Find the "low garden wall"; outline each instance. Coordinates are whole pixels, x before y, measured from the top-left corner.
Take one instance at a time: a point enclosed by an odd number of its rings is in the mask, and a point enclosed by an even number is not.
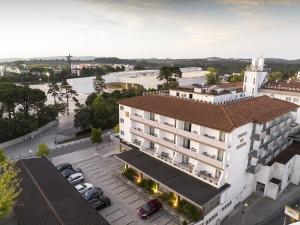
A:
[[[36,136],[50,128],[58,124],[58,121],[56,120],[54,120],[41,127],[40,128],[25,135],[17,138],[0,144],[0,150],[1,148],[3,149],[17,144],[21,143],[26,140],[29,139],[30,139]]]

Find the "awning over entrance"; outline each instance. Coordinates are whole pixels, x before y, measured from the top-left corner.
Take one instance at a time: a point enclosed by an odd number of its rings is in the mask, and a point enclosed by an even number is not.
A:
[[[206,183],[175,168],[136,149],[133,149],[116,155],[116,157],[150,177],[154,180],[160,183],[185,198],[195,203],[200,206],[203,206],[222,192],[231,185],[227,184],[218,189]]]

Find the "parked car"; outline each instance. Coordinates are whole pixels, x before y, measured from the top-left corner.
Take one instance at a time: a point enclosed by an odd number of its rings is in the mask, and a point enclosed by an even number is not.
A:
[[[162,209],[162,205],[161,202],[157,199],[154,199],[150,200],[140,208],[138,214],[142,219],[146,219],[147,218],[156,212]]]
[[[107,196],[103,196],[99,195],[101,196],[97,198],[93,198],[89,200],[89,203],[97,210],[99,210],[107,207],[111,205],[111,201]]]
[[[72,175],[76,173],[82,173],[82,170],[79,168],[74,168],[76,169],[70,168],[72,169],[67,169],[62,171],[61,174],[66,178],[68,178]]]
[[[84,193],[83,197],[88,201],[94,198],[97,198],[103,195],[103,190],[101,188],[97,187],[94,187],[92,188],[86,192]]]
[[[75,186],[75,187],[80,194],[83,194],[89,190],[93,188],[93,184],[87,183],[83,183],[85,184],[79,184]]]
[[[84,182],[83,174],[81,173],[74,173],[76,174],[72,174],[68,179],[68,180],[71,184],[76,185],[82,182]]]
[[[68,163],[62,163],[64,164],[60,164],[56,166],[56,169],[60,172],[61,172],[68,169],[72,169],[72,165]]]

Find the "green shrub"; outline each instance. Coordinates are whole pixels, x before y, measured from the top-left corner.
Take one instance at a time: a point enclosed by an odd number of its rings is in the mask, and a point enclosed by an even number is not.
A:
[[[188,202],[184,200],[180,200],[179,203],[178,207],[178,211],[184,215],[189,219],[193,221],[195,221],[199,220],[201,216],[200,212],[195,206]]]
[[[164,202],[171,206],[173,206],[173,201],[175,200],[175,196],[173,192],[165,192],[158,197]]]
[[[36,151],[36,156],[39,157],[48,157],[50,153],[50,151],[47,145],[45,144],[39,144],[38,149],[37,153]]]
[[[122,174],[127,178],[132,181],[134,181],[134,179],[137,175],[136,171],[135,170],[131,168],[128,168],[124,170]]]

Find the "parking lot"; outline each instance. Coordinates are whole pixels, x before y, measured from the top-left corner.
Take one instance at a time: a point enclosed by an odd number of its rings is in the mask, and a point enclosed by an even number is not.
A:
[[[99,211],[107,220],[110,224],[117,225],[139,225],[146,224],[169,225],[179,224],[163,210],[156,213],[146,220],[141,219],[137,216],[139,208],[147,201],[140,194],[114,175],[117,170],[121,168],[121,163],[113,157],[111,157],[104,159],[99,157],[95,158],[91,158],[77,163],[73,162],[73,166],[75,167],[82,168],[86,182],[89,182],[101,188],[104,192],[104,194],[110,198],[112,203],[110,206]]]

